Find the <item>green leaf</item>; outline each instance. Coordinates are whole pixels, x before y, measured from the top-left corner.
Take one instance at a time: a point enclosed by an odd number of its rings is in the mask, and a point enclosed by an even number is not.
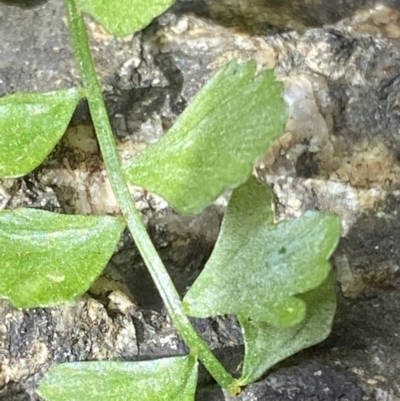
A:
[[[81,96],[77,88],[63,90],[42,94],[14,94],[0,98],[0,177],[18,177],[27,174],[39,165],[47,157],[64,133]]]
[[[290,327],[302,321],[306,314],[306,304],[298,295],[318,287],[326,278],[330,270],[328,259],[337,245],[340,235],[340,221],[338,217],[317,212],[307,212],[299,218],[276,225],[272,224],[271,191],[252,177],[247,182],[234,191],[221,227],[221,232],[213,252],[204,269],[185,297],[184,306],[187,313],[192,316],[201,317],[230,314],[246,317],[256,321],[265,322],[276,327]]]
[[[251,174],[254,161],[268,149],[272,141],[283,133],[287,117],[287,109],[282,96],[284,84],[275,81],[274,73],[270,70],[255,75],[256,65],[254,61],[241,64],[232,62],[225,66],[210,80],[186,109],[166,135],[130,160],[125,167],[126,174],[130,183],[143,187],[164,197],[173,208],[182,213],[198,213],[211,203],[227,188],[234,188],[246,181]]]
[[[117,2],[108,0],[76,0],[76,2],[82,10],[89,13],[110,33],[116,36],[125,36],[140,30],[150,24],[152,20],[164,12],[173,4],[175,0],[121,0]]]
[[[0,211],[0,298],[8,298],[15,307],[26,308],[51,305],[68,301],[85,292],[99,275],[111,257],[125,225],[122,219],[112,217],[63,215],[32,209],[17,209],[15,211]]]
[[[330,333],[336,308],[336,299],[335,295],[333,274],[330,274],[326,280],[317,288],[306,293],[297,296],[307,305],[307,311],[305,319],[296,326],[288,328],[278,328],[262,322],[250,321],[246,318],[239,317],[243,332],[245,347],[245,354],[242,377],[239,380],[239,384],[243,386],[256,380],[274,365],[301,350],[316,344],[324,340]]]
[[[49,401],[174,401],[193,401],[197,383],[197,360],[190,356],[185,356],[138,362],[90,362],[62,364],[54,367],[48,372],[40,386],[38,391],[41,397]]]

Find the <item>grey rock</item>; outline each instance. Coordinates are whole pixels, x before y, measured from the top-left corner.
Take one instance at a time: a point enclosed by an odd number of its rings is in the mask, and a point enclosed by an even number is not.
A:
[[[280,79],[284,80],[291,114],[286,133],[258,163],[258,177],[274,186],[278,219],[296,217],[309,208],[338,213],[342,217],[344,238],[333,258],[338,280],[339,306],[332,334],[325,342],[284,361],[258,382],[249,386],[235,398],[223,393],[202,370],[198,400],[398,400],[400,396],[399,369],[399,256],[397,251],[400,171],[398,154],[400,33],[396,0],[380,4],[370,1],[307,2],[307,7],[299,7],[297,2],[250,1],[246,2],[182,0],[142,32],[123,39],[114,39],[88,17],[91,45],[121,155],[125,159],[162,136],[201,87],[218,68],[233,58],[241,60],[256,59],[259,68],[275,68]],[[164,309],[131,239],[126,235],[103,276],[83,298],[68,306],[19,312],[3,300],[0,309],[0,400],[39,400],[34,392],[43,374],[52,364],[70,360],[115,359],[131,360],[182,353],[187,351]],[[31,10],[0,4],[0,96],[20,91],[39,92],[80,85],[78,71],[72,57],[61,0],[52,0]],[[94,139],[86,106],[82,102],[66,135],[45,164],[25,178],[0,182],[0,207],[27,206],[72,213],[118,213],[118,208],[110,193],[97,147],[78,148],[73,138],[81,134],[93,146]],[[133,195],[161,255],[182,295],[196,278],[212,250],[221,220],[224,199],[198,216],[178,217],[161,199],[138,190]],[[233,373],[238,374],[243,351],[240,330],[234,317],[222,317],[215,320],[195,320],[195,326]],[[88,173],[79,185],[73,184],[82,172]]]
[[[381,4],[391,7],[400,8],[400,2],[396,0],[385,0],[381,1],[371,0],[315,0],[307,2],[292,0],[281,2],[274,0],[224,0],[216,2],[211,0],[184,0],[176,3],[174,11],[194,12],[198,15],[207,18],[212,19],[225,26],[248,31],[253,33],[270,32],[277,28],[280,30],[285,29],[294,29],[303,31],[307,28],[318,27],[329,24],[333,24],[344,18],[351,16],[361,9],[366,9]]]

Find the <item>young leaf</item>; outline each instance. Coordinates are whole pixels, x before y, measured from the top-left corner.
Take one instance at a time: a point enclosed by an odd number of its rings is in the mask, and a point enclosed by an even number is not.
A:
[[[302,321],[306,314],[306,303],[297,295],[311,290],[319,286],[326,278],[330,270],[329,258],[338,242],[340,234],[340,222],[337,217],[316,212],[308,212],[299,218],[276,225],[272,224],[271,200],[272,196],[269,189],[252,177],[247,182],[234,191],[222,224],[220,235],[212,255],[198,278],[185,296],[184,304],[187,314],[197,317],[204,317],[227,314],[233,314],[249,318],[256,321],[265,322],[276,327],[290,327]]]
[[[190,356],[185,356],[138,362],[90,362],[62,364],[54,367],[48,372],[40,386],[38,391],[41,397],[48,401],[140,401],[193,401],[197,383],[197,360]]]
[[[125,226],[124,222],[120,218],[92,216],[79,216],[63,215],[32,209],[17,209],[15,211],[0,211],[0,298],[8,298],[15,307],[26,308],[51,305],[71,300],[76,296],[85,292],[99,275],[110,258]]]
[[[49,154],[64,133],[81,96],[77,88],[66,90],[61,90],[44,94],[14,94],[0,98],[0,177],[16,177],[25,175],[38,166]]]
[[[210,80],[186,109],[166,135],[130,160],[125,167],[126,175],[130,183],[143,187],[164,197],[173,208],[182,213],[198,213],[211,203],[227,188],[234,188],[246,181],[251,174],[254,161],[267,150],[273,140],[283,132],[287,118],[286,106],[282,97],[283,83],[276,82],[273,71],[265,71],[255,76],[256,66],[254,62],[239,64],[232,62],[225,66]]]
[[[250,321],[246,318],[239,317],[243,332],[245,347],[245,354],[242,377],[239,379],[240,385],[246,385],[256,380],[274,365],[301,350],[316,344],[324,340],[330,333],[335,312],[336,306],[336,299],[334,289],[333,273],[325,280],[318,288],[297,296],[306,304],[307,308],[306,316],[304,320],[296,326],[288,328],[278,328],[262,322]]]
[[[82,10],[89,13],[110,33],[116,36],[125,36],[131,34],[144,28],[155,18],[164,12],[173,4],[175,0],[125,0],[116,2],[108,0],[76,0],[76,2]]]

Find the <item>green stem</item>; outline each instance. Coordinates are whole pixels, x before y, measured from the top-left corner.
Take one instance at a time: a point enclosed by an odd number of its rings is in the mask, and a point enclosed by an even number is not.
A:
[[[196,350],[199,358],[220,386],[234,392],[236,388],[234,380],[215,357],[207,345],[199,336],[184,313],[179,295],[176,290],[168,273],[147,233],[146,229],[134,204],[123,176],[119,156],[100,87],[90,53],[86,29],[82,13],[75,4],[75,0],[66,0],[68,20],[73,50],[80,68],[82,81],[87,92],[87,98],[91,115],[111,185],[127,222],[129,229],[164,302],[167,310],[183,339],[192,351]]]

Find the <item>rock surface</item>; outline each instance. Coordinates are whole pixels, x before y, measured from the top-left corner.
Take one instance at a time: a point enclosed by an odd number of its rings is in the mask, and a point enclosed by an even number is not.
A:
[[[122,158],[126,159],[160,137],[171,125],[199,89],[218,68],[233,58],[243,61],[254,58],[260,68],[275,68],[279,79],[285,82],[285,97],[290,106],[290,117],[285,134],[259,162],[256,169],[259,178],[273,185],[278,219],[296,217],[309,208],[340,214],[343,224],[343,238],[332,259],[337,274],[339,306],[332,334],[325,342],[284,361],[262,380],[249,386],[235,399],[223,393],[206,374],[201,375],[198,400],[314,400],[395,401],[400,399],[400,323],[399,252],[396,245],[399,234],[398,211],[400,206],[399,123],[400,14],[397,1],[379,4],[362,1],[346,2],[346,8],[337,1],[336,13],[323,1],[309,2],[317,12],[299,11],[294,1],[283,10],[272,1],[221,2],[182,0],[142,32],[122,39],[114,39],[93,21],[88,19],[92,48]],[[73,360],[118,359],[130,360],[186,352],[185,347],[168,318],[130,238],[126,234],[105,273],[86,295],[71,305],[20,312],[2,300],[0,304],[0,400],[40,400],[34,391],[45,371],[54,363]],[[92,129],[86,105],[81,103],[68,132],[44,165],[23,179],[3,180],[0,184],[0,209],[28,206],[72,213],[117,213],[119,209],[110,189]],[[79,85],[78,71],[72,57],[61,0],[51,0],[37,8],[26,9],[0,4],[0,96],[18,91],[40,92]],[[169,209],[163,200],[132,187],[133,195],[160,253],[181,293],[193,282],[210,254],[218,232],[224,200],[197,216],[181,217]],[[213,322],[197,320],[196,325],[234,372],[241,357],[241,336],[235,320],[228,317]]]

